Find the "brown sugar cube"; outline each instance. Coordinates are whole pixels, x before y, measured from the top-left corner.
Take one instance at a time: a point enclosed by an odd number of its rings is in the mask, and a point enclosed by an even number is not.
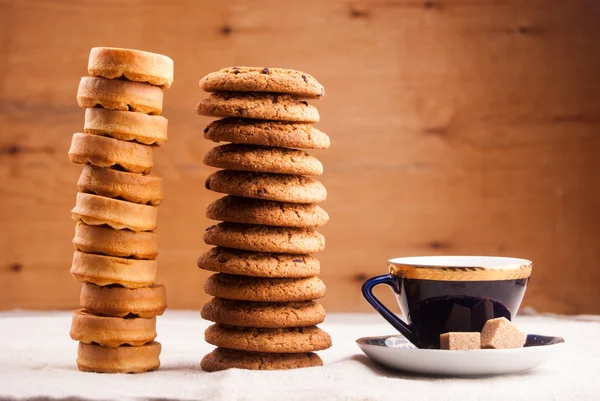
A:
[[[449,332],[440,335],[440,349],[447,350],[467,350],[480,349],[480,332]]]
[[[492,349],[522,348],[526,340],[526,334],[505,318],[501,318],[491,319],[487,321],[481,333],[481,348]]]

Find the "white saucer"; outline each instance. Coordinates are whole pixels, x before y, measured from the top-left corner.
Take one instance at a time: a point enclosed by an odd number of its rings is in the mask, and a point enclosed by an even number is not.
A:
[[[377,337],[367,337],[356,340],[358,345],[364,353],[376,362],[391,368],[413,373],[449,376],[468,376],[497,375],[527,371],[544,363],[558,351],[564,347],[564,340],[559,337],[551,337],[529,334],[524,348],[495,350],[488,349],[476,350],[455,351],[428,349],[418,349],[407,340],[404,336],[400,335]]]

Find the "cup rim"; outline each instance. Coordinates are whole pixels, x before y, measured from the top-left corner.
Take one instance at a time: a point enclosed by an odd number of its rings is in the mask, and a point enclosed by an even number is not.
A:
[[[392,258],[387,261],[391,273],[404,278],[424,279],[450,281],[482,281],[499,280],[520,279],[530,277],[533,263],[529,260],[520,258],[489,256],[473,256],[469,255],[459,256],[447,256],[437,255],[435,256],[419,256]]]

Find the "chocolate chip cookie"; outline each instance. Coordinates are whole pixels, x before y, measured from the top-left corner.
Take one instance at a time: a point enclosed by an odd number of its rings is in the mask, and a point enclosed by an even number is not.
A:
[[[294,203],[318,203],[324,201],[327,196],[327,192],[323,184],[311,177],[298,175],[259,173],[225,170],[220,170],[206,178],[205,187],[210,190],[217,192],[244,197]]]
[[[240,144],[260,145],[290,148],[321,149],[327,149],[330,145],[330,140],[327,135],[314,127],[310,124],[257,120],[238,118],[223,118],[225,119],[216,120],[209,124],[204,130],[204,138],[216,142],[228,142]]]
[[[221,273],[217,273],[209,277],[205,283],[204,288],[205,292],[210,295],[221,298],[233,300],[264,302],[283,302],[306,301],[314,300],[324,296],[326,289],[324,284],[318,277],[300,278],[262,278],[243,276],[238,276]]]
[[[278,370],[304,368],[319,366],[324,365],[321,359],[316,353],[296,353],[290,354],[278,353],[248,352],[221,348],[217,348],[205,356],[201,362],[201,367],[204,371],[211,372],[224,370],[232,368],[252,370]]]
[[[207,218],[211,219],[237,223],[254,224],[283,227],[314,228],[325,224],[328,220],[328,214],[316,204],[308,204],[286,203],[232,196],[228,195],[212,203],[207,207],[206,214]]]
[[[224,222],[217,225],[208,227],[204,235],[204,239],[205,243],[212,245],[244,250],[260,252],[294,253],[307,254],[318,252],[324,249],[325,245],[325,238],[319,233],[312,229],[267,226],[243,224]]]
[[[216,147],[205,153],[203,161],[205,165],[224,169],[257,172],[287,174],[294,174],[315,176],[323,174],[323,167],[320,161],[302,150],[260,146],[256,145],[227,144]]]
[[[218,117],[239,117],[255,119],[282,121],[315,123],[319,121],[319,114],[316,108],[305,101],[291,95],[279,94],[235,92],[216,92],[199,102],[196,109],[199,115]]]
[[[202,318],[218,323],[234,326],[264,328],[275,328],[298,327],[314,326],[322,322],[325,318],[325,310],[319,303],[312,301],[277,303],[272,303],[241,301],[230,300],[218,298],[213,298],[211,301],[205,304],[201,312]]]
[[[317,327],[313,326],[306,327],[286,328],[258,328],[230,326],[216,323],[210,326],[205,332],[205,340],[209,343],[216,346],[231,349],[256,352],[289,353],[299,353],[317,351],[326,349],[331,346],[331,339],[329,335]]]
[[[244,276],[287,278],[291,278],[310,277],[318,275],[320,271],[320,263],[316,258],[310,255],[253,252],[221,247],[213,247],[199,258],[197,263],[200,268],[206,270]]]
[[[285,93],[308,98],[321,98],[324,94],[324,88],[315,78],[308,74],[300,71],[279,68],[257,67],[228,67],[209,74],[201,79],[199,83],[201,89],[208,92],[223,91],[241,91]]]

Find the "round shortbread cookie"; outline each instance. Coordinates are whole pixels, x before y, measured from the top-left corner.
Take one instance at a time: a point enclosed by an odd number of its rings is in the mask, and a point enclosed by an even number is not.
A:
[[[149,174],[153,166],[153,147],[132,142],[123,141],[108,137],[82,133],[75,133],[72,138],[71,146],[68,153],[70,161],[77,164],[90,164],[101,167],[106,167],[121,166],[124,170],[135,173]]]
[[[324,321],[326,314],[325,309],[319,303],[312,301],[293,302],[281,303],[270,303],[228,300],[214,297],[211,301],[205,304],[201,312],[202,318],[211,321],[232,326],[263,328],[276,328],[299,327],[314,326]]]
[[[282,302],[305,301],[315,300],[324,296],[326,291],[325,285],[318,277],[300,278],[260,278],[244,276],[238,276],[221,273],[218,273],[211,276],[205,281],[204,288],[205,292],[210,295],[215,297],[233,300],[264,302]]]
[[[92,226],[79,221],[76,225],[75,235],[72,241],[76,250],[87,253],[101,254],[111,256],[139,259],[155,259],[158,254],[157,235],[153,232],[136,232],[128,230],[116,230],[110,227],[104,226]]]
[[[204,138],[216,142],[228,142],[242,144],[270,146],[289,148],[326,149],[330,147],[330,139],[326,134],[315,128],[311,124],[291,123],[272,121],[253,120],[240,118],[224,118],[210,123],[204,130]]]
[[[127,288],[137,288],[149,286],[155,282],[157,265],[156,260],[129,259],[102,255],[83,253],[75,250],[70,271],[75,280],[83,282],[90,282],[100,286],[104,286],[116,284],[121,285]]]
[[[204,371],[211,372],[220,371],[233,368],[251,370],[280,370],[314,367],[324,365],[321,359],[316,353],[296,353],[292,354],[272,353],[250,352],[221,348],[217,348],[205,356],[201,362],[201,367]]]
[[[217,92],[211,94],[208,98],[201,100],[197,105],[196,111],[200,115],[216,117],[239,117],[255,119],[281,121],[314,123],[319,122],[319,115],[318,110],[307,102],[291,95],[279,94],[232,92]]]
[[[74,220],[82,221],[89,225],[107,225],[115,229],[127,229],[138,232],[143,231],[152,231],[156,229],[158,208],[155,206],[143,205],[125,201],[79,192],[77,194],[76,206],[71,211]]]
[[[220,170],[207,177],[205,184],[206,189],[221,193],[244,197],[284,202],[297,203],[318,203],[323,201],[327,198],[327,193],[323,184],[313,178],[299,175],[292,175],[260,173],[225,170]]]
[[[103,47],[96,47],[91,49],[88,64],[88,73],[92,76],[98,76],[110,79],[120,78],[123,77],[130,81],[140,82],[162,87],[166,89],[170,87],[173,81],[174,69],[174,64],[172,59],[164,55],[139,50],[119,48]]]
[[[151,318],[162,314],[166,308],[166,293],[164,285],[160,284],[154,284],[148,287],[143,287],[135,289],[130,289],[118,286],[110,286],[102,287],[86,282],[82,286],[80,297],[80,306],[88,313],[96,315],[122,318],[128,316],[144,318]]]
[[[254,252],[220,247],[214,247],[199,257],[197,264],[201,269],[217,272],[246,276],[263,277],[286,278],[293,278],[310,277],[318,275],[320,271],[320,263],[314,256],[297,254],[265,253]]]
[[[77,365],[79,370],[86,372],[109,373],[140,373],[159,369],[160,363],[159,357],[161,350],[161,344],[155,341],[144,345],[135,347],[129,346],[125,346],[114,348],[103,347],[93,344],[87,344],[80,342],[78,348]]]
[[[321,251],[325,248],[325,239],[323,235],[312,229],[266,226],[232,223],[224,222],[217,225],[208,227],[204,235],[204,240],[207,244],[224,247],[259,252],[291,253],[300,254],[309,254]]]
[[[285,93],[307,98],[320,98],[325,95],[324,88],[315,78],[308,74],[300,71],[278,68],[256,67],[228,67],[209,74],[202,78],[199,83],[201,89],[208,92],[223,91],[239,91]]]
[[[73,312],[70,335],[73,340],[88,344],[96,343],[104,347],[115,348],[124,345],[137,346],[141,346],[152,341],[156,338],[156,317],[147,319],[139,318],[124,319],[120,318],[98,316],[87,313],[82,309]]]
[[[106,109],[111,109],[125,111],[131,111],[154,115],[160,115],[162,111],[163,97],[163,91],[158,87],[143,83],[116,79],[109,79],[98,77],[82,77],[79,86],[77,96],[78,105],[83,108],[87,108],[102,107]]]
[[[254,224],[284,227],[313,228],[324,225],[328,221],[329,217],[327,213],[322,208],[315,204],[286,203],[233,196],[228,195],[210,204],[206,210],[206,216],[210,219],[237,223]]]
[[[99,167],[91,165],[86,165],[83,169],[78,181],[78,187],[80,192],[89,193],[111,198],[116,198],[139,204],[159,205],[163,197],[162,177],[160,177],[124,172],[112,169]]]
[[[205,341],[213,345],[224,348],[255,352],[286,353],[299,353],[317,351],[326,349],[331,346],[331,337],[316,326],[289,328],[255,328],[230,326],[219,324],[213,324],[206,329],[205,334]]]
[[[205,153],[203,160],[204,164],[213,167],[233,170],[285,174],[293,174],[315,176],[323,174],[323,166],[320,161],[302,150],[251,145],[227,144],[215,147]]]
[[[88,108],[85,112],[84,132],[95,135],[106,136],[125,141],[135,141],[142,144],[148,145],[163,146],[167,140],[167,134],[168,120],[161,116],[154,116],[135,112],[115,110],[111,110],[100,108]]]

